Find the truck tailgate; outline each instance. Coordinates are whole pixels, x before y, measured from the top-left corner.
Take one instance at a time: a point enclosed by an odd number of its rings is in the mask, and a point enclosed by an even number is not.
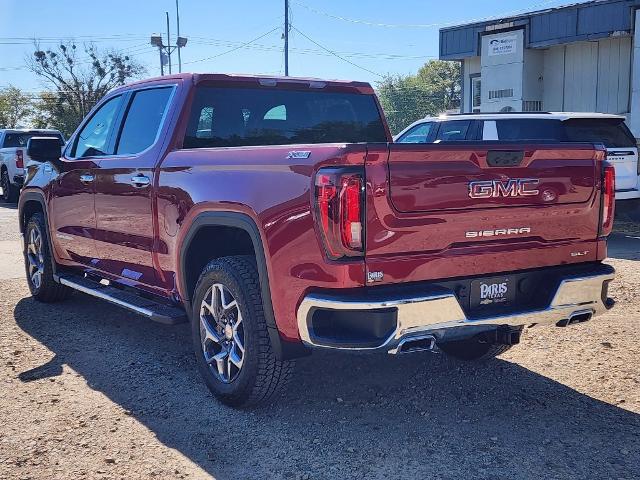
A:
[[[367,183],[368,187],[366,264],[370,282],[390,283],[467,276],[597,260],[600,209],[601,162],[605,153],[588,144],[552,145],[485,144],[430,145],[391,144],[388,151],[369,151],[367,157]]]

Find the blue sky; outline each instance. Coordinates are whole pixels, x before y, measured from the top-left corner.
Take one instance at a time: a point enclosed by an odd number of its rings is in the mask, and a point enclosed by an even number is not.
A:
[[[292,30],[290,40],[289,75],[362,80],[374,83],[382,74],[412,74],[425,62],[438,56],[438,30],[441,26],[567,4],[568,0],[457,0],[449,2],[430,0],[363,1],[333,0],[290,0]],[[61,38],[74,37],[79,44],[93,40],[99,48],[118,48],[128,52],[147,68],[147,76],[159,75],[158,51],[149,45],[149,36],[156,31],[166,35],[165,11],[170,11],[171,35],[175,40],[175,0],[111,0],[104,2],[81,0],[0,0],[0,88],[12,84],[28,91],[39,91],[43,84],[24,67],[24,58],[33,51],[30,38],[42,38],[42,47],[59,43]],[[189,38],[188,46],[183,50],[183,71],[255,73],[274,75],[283,73],[282,34],[284,0],[237,1],[221,0],[181,0],[181,35]],[[262,37],[246,47],[224,53],[258,37]],[[322,47],[337,53],[354,65],[327,52]]]

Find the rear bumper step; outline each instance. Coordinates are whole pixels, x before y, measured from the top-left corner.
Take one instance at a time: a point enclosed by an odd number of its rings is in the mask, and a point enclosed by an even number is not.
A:
[[[480,318],[468,318],[453,291],[442,289],[420,295],[402,295],[402,287],[398,287],[398,294],[384,298],[373,297],[364,291],[359,295],[343,295],[332,293],[313,293],[306,296],[297,311],[297,321],[300,335],[304,344],[314,347],[358,351],[386,351],[390,353],[403,353],[415,349],[426,350],[433,349],[435,341],[441,340],[454,330],[461,336],[471,336],[480,331],[495,330],[501,334],[507,330],[493,327],[520,327],[541,324],[556,324],[560,326],[586,321],[612,307],[613,303],[607,296],[607,285],[614,277],[614,268],[604,264],[587,275],[569,276],[561,280],[550,302],[545,308]],[[359,326],[332,338],[330,333],[332,326],[337,332],[350,317],[364,319]],[[499,339],[501,343],[515,344],[519,341],[519,329],[515,328],[509,338]],[[374,328],[385,333],[365,338],[361,336],[364,323],[371,332]],[[384,314],[385,321],[380,321],[379,317]]]
[[[142,297],[118,288],[93,281],[89,278],[72,275],[60,275],[57,279],[60,283],[73,289],[103,300],[144,316],[153,321],[165,324],[174,324],[183,323],[187,321],[186,313],[182,309],[154,301],[154,300]]]

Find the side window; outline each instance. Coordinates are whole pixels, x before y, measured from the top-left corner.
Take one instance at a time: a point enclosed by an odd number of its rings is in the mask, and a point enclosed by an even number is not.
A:
[[[532,140],[541,141],[566,141],[561,120],[554,120],[512,118],[512,119],[496,120],[496,127],[499,140],[512,141]]]
[[[130,102],[117,145],[116,154],[120,155],[137,154],[145,150],[155,143],[172,91],[172,87],[165,87],[142,90],[135,92]]]
[[[467,120],[456,120],[454,121],[441,122],[440,128],[437,136],[437,140],[442,141],[462,141],[466,140],[467,135],[471,122]]]
[[[74,146],[71,156],[76,158],[108,155],[112,153],[108,149],[109,135],[113,127],[121,100],[121,96],[117,96],[112,98],[102,105],[89,121],[87,122],[79,133]]]
[[[396,143],[427,143],[430,135],[433,128],[433,122],[427,122],[416,126],[411,129],[398,139]]]

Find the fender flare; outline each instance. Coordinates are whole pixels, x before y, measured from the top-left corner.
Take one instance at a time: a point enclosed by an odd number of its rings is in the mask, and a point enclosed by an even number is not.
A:
[[[179,281],[180,290],[186,296],[182,300],[189,315],[191,314],[192,306],[187,284],[186,267],[187,252],[192,241],[200,229],[211,226],[221,226],[238,228],[246,232],[251,239],[255,252],[265,319],[272,347],[277,358],[283,360],[304,356],[310,353],[301,343],[283,341],[277,328],[271,297],[265,250],[260,231],[254,220],[248,215],[240,212],[220,211],[200,213],[191,223],[187,232],[183,238],[180,248]]]
[[[35,201],[40,204],[44,217],[46,228],[46,233],[49,249],[49,253],[52,269],[54,279],[57,281],[57,265],[55,261],[54,247],[52,242],[46,201],[42,192],[38,191],[24,191],[20,194],[18,202],[19,228],[22,237],[24,234],[25,226],[23,215],[23,210],[26,203]],[[23,256],[24,254],[24,244],[23,246]]]

